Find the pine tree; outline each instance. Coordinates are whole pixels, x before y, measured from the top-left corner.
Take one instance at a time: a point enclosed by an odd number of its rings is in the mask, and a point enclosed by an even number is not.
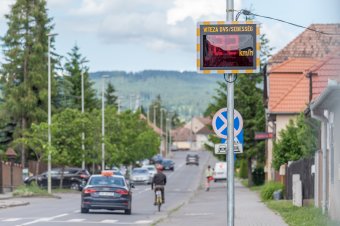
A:
[[[106,104],[106,105],[111,106],[115,106],[117,109],[118,105],[117,100],[118,99],[116,95],[113,93],[115,93],[115,89],[113,85],[111,84],[113,83],[108,83],[107,88],[106,88],[104,96],[105,96]]]
[[[88,62],[86,58],[82,56],[79,52],[79,48],[76,44],[72,49],[70,53],[68,53],[69,58],[68,58],[66,63],[64,67],[67,73],[66,79],[72,83],[73,87],[71,91],[71,95],[69,98],[73,100],[73,107],[77,109],[81,109],[81,76],[84,75],[84,103],[85,109],[93,109],[98,107],[99,103],[96,97],[96,93],[93,87],[93,83],[94,82],[90,81],[88,70],[89,72],[89,68],[85,64]]]
[[[2,70],[4,86],[4,94],[5,104],[3,114],[10,115],[10,121],[16,123],[16,129],[14,134],[14,138],[24,137],[24,132],[30,127],[33,122],[38,122],[47,121],[47,94],[48,52],[48,34],[52,31],[53,27],[51,24],[52,19],[47,16],[46,0],[38,0],[34,1],[28,0],[17,0],[12,7],[10,12],[6,17],[8,26],[8,30],[2,39],[3,43],[3,53],[5,57],[5,62],[2,66]],[[21,162],[24,166],[26,152],[23,144],[21,147]],[[51,38],[51,48],[53,49],[54,38]],[[54,80],[52,77],[52,91],[54,86]],[[52,68],[52,72],[54,60],[52,58]]]

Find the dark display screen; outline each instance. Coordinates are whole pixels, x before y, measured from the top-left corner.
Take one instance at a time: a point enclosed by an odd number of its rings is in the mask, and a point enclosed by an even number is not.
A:
[[[253,48],[255,47],[253,37],[251,34],[219,34],[213,35],[207,34],[203,36],[203,68],[239,67],[255,67],[255,63],[256,64],[254,55],[256,50]]]

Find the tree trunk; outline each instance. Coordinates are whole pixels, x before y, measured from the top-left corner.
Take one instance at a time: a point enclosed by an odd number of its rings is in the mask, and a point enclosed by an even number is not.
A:
[[[40,160],[40,158],[37,159],[37,160],[35,172],[35,176],[36,176],[39,174]],[[38,185],[38,180],[37,182],[38,178],[36,177],[36,182]]]
[[[21,164],[24,169],[26,165],[26,163],[25,165],[26,161],[26,149],[24,145],[22,143],[21,148]],[[27,121],[25,117],[23,117],[22,120],[21,125],[22,123],[22,132],[21,137],[23,137],[23,132],[26,130],[27,126]]]
[[[63,171],[61,171],[60,184],[60,189],[64,188],[63,187],[63,183],[64,175],[65,166],[63,166],[61,170]]]
[[[249,187],[253,186],[252,170],[252,157],[248,157],[247,159],[248,171],[248,185]]]

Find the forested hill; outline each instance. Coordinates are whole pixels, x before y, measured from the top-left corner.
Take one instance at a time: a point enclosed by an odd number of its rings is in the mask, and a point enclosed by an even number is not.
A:
[[[183,117],[187,118],[191,115],[202,115],[212,98],[218,88],[217,81],[223,81],[223,75],[205,75],[194,72],[165,71],[153,70],[148,70],[139,72],[131,73],[120,71],[105,71],[90,73],[90,77],[95,83],[95,87],[100,94],[102,85],[102,75],[108,75],[107,82],[110,81],[114,86],[116,90],[116,95],[122,97],[122,104],[124,108],[128,108],[130,105],[130,98],[135,105],[136,95],[140,96],[141,102],[144,107],[148,106],[155,99],[157,95],[161,96],[162,103],[167,107],[175,110]]]

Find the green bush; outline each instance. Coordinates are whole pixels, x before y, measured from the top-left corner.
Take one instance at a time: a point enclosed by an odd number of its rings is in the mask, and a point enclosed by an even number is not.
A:
[[[265,184],[261,190],[260,194],[262,201],[271,200],[273,199],[273,193],[278,190],[284,191],[284,185],[280,183],[274,182],[269,182]]]
[[[256,186],[264,184],[265,176],[264,172],[264,168],[263,167],[259,167],[255,169],[252,173],[253,181],[254,185],[256,185]]]
[[[247,161],[243,159],[242,159],[240,163],[240,167],[239,176],[241,179],[245,179],[248,178],[248,170]]]

